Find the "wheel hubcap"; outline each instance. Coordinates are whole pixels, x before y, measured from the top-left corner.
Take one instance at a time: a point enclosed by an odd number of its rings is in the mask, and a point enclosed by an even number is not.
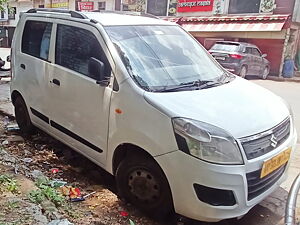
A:
[[[130,174],[128,179],[128,183],[130,190],[130,191],[138,200],[149,203],[156,201],[159,198],[160,194],[160,189],[159,184],[153,175],[147,171],[143,170],[135,170]]]
[[[246,73],[246,69],[243,67],[240,74],[242,76],[240,77],[245,77]]]

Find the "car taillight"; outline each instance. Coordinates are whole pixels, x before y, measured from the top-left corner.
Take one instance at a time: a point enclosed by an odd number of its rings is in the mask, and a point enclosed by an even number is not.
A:
[[[242,55],[236,54],[230,54],[230,57],[236,59],[241,59],[244,57]]]

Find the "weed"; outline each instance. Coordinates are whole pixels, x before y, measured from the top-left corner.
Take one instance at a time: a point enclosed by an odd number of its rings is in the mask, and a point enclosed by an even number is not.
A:
[[[11,201],[7,202],[7,205],[8,209],[12,210],[13,209],[19,208],[20,206],[19,205],[19,201]]]
[[[50,184],[49,179],[45,177],[40,177],[36,182],[36,184],[38,188],[37,190],[32,190],[29,194],[29,199],[34,203],[39,203],[39,204],[45,200],[46,199],[50,200],[52,202],[57,206],[62,206],[66,200],[65,201],[65,197],[54,188],[50,186]]]
[[[39,204],[45,200],[46,198],[44,194],[43,194],[41,189],[36,189],[38,190],[34,190],[30,191],[28,197],[31,202]]]
[[[77,219],[82,217],[83,216],[78,210],[74,210],[72,206],[73,205],[68,204],[64,204],[63,209],[64,212],[70,217],[74,219]]]
[[[11,176],[4,174],[5,175],[0,175],[0,185],[5,187],[6,190],[11,192],[13,193],[17,193],[18,191],[18,186],[19,186],[16,180],[11,177]]]

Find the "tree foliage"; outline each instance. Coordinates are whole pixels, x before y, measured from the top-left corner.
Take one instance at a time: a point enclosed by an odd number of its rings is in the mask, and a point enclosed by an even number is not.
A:
[[[0,11],[3,12],[1,11],[6,11],[7,9],[8,4],[8,0],[0,0]]]

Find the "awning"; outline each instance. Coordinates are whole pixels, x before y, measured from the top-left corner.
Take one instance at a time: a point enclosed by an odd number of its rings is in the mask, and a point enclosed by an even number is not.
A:
[[[177,18],[176,22],[182,26],[185,29],[190,32],[242,32],[265,31],[281,31],[286,23],[290,17],[289,15],[271,15],[265,16],[259,15],[257,16],[219,16],[197,17],[185,17]],[[172,20],[174,21],[174,17]]]

